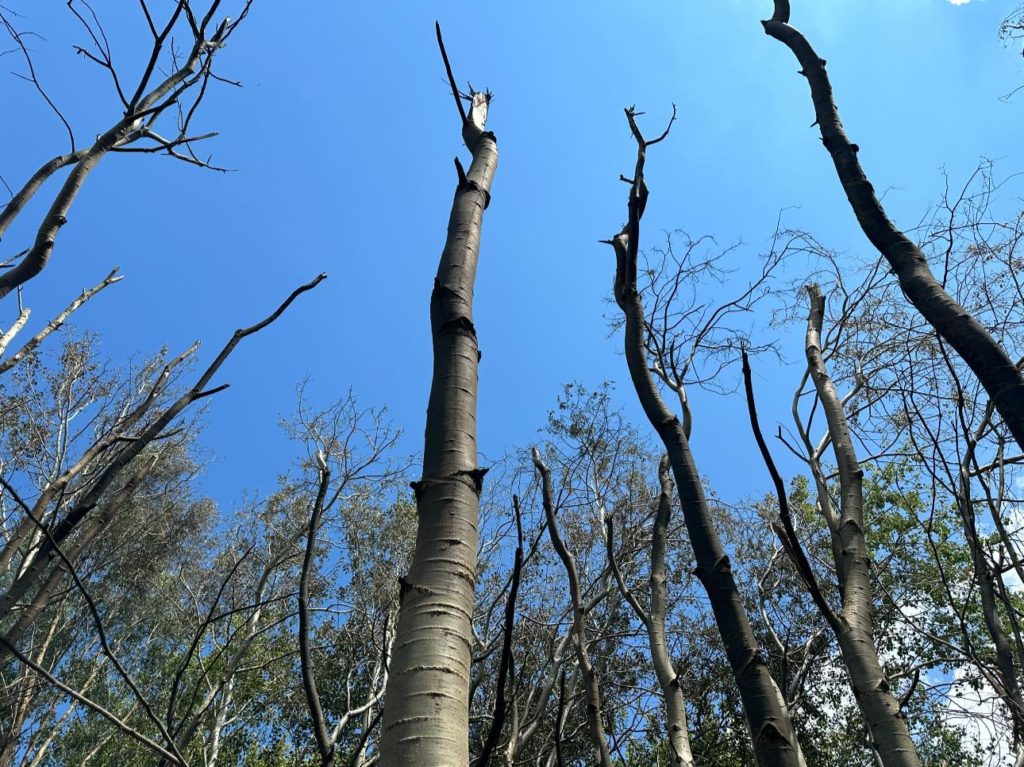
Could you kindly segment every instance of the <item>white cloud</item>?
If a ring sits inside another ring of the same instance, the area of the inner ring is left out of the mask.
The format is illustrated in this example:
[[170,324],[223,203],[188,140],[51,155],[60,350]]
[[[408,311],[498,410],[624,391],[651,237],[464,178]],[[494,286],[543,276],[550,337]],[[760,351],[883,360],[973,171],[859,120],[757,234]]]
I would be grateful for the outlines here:
[[970,2],[970,0],[948,0],[951,4],[956,5],[962,5],[966,4]]

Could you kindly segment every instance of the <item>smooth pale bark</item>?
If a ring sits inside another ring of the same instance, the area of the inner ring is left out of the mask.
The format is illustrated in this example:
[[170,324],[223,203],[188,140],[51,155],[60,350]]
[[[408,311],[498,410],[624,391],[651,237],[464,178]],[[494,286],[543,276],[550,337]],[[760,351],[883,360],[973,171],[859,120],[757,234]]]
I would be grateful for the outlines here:
[[[921,763],[904,718],[879,659],[873,632],[873,604],[870,580],[871,560],[864,532],[863,495],[863,471],[859,464],[838,391],[828,373],[821,350],[821,333],[826,300],[816,284],[807,287],[810,298],[805,350],[808,368],[825,415],[839,474],[841,497],[837,534],[839,555],[835,564],[839,578],[843,603],[841,615],[826,615],[837,638],[857,704],[863,716],[879,758],[885,767],[920,767]],[[828,498],[821,498],[823,505],[829,503]]]
[[687,726],[684,695],[671,659],[667,641],[666,625],[667,605],[667,541],[672,508],[671,497],[672,490],[668,458],[664,456],[659,466],[660,493],[652,531],[649,607],[645,609],[627,587],[612,552],[612,535],[608,535],[609,561],[621,592],[645,627],[653,666],[663,696],[672,765],[679,767],[695,767]]
[[809,83],[816,117],[823,143],[832,158],[837,174],[859,223],[866,236],[889,263],[908,299],[926,320],[969,366],[984,387],[1020,447],[1024,450],[1024,376],[1002,347],[972,315],[948,294],[932,273],[923,252],[892,223],[878,199],[857,158],[858,147],[849,140],[839,118],[825,64],[802,34],[789,24],[789,2],[776,0],[773,18],[763,22],[765,33],[786,45],[796,56]]
[[434,354],[432,385],[428,404],[422,478],[414,484],[418,515],[417,539],[410,571],[402,581],[402,596],[383,713],[380,760],[381,767],[409,767],[416,764],[461,767],[469,763],[468,720],[472,633],[471,628],[477,560],[479,498],[484,471],[477,467],[476,418],[479,351],[471,312],[483,212],[487,206],[498,157],[495,135],[485,130],[489,93],[473,93],[471,110],[463,124],[463,139],[473,158],[467,174],[456,161],[459,174],[447,235],[431,297],[430,312]]
[[570,633],[586,698],[586,718],[591,741],[597,752],[599,767],[612,767],[612,761],[602,718],[603,708],[599,682],[589,652],[587,612],[583,601],[581,586],[575,560],[564,543],[557,527],[550,470],[542,460],[538,450],[534,447],[532,457],[542,481],[542,501],[551,542],[566,571],[573,617]]
[[204,767],[215,767],[220,754],[223,732],[227,724],[227,714],[232,702],[235,679],[233,675],[225,686],[224,691],[215,708],[216,713],[206,743]]
[[647,147],[652,143],[644,139],[635,123],[635,112],[625,110],[638,146],[637,160],[629,197],[629,220],[621,232],[612,239],[617,264],[614,288],[616,301],[624,316],[624,352],[633,384],[645,413],[664,444],[675,478],[684,518],[697,564],[695,572],[706,590],[731,668],[739,690],[752,739],[754,753],[760,767],[801,767],[805,764],[787,706],[769,671],[763,654],[755,637],[727,555],[717,533],[682,423],[667,407],[652,379],[646,356],[644,311],[636,280],[641,218],[648,196],[643,174]]

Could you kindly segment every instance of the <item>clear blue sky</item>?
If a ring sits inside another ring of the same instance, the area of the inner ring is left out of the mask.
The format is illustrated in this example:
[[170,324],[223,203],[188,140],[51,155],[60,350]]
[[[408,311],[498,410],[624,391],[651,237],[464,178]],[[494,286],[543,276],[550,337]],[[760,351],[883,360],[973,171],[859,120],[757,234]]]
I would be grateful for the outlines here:
[[[352,386],[364,404],[388,405],[410,451],[419,449],[430,376],[429,296],[455,182],[452,156],[466,156],[434,40],[433,21],[439,18],[458,79],[495,92],[489,126],[498,134],[500,164],[483,236],[475,318],[481,343],[480,449],[488,456],[531,441],[564,382],[617,380],[619,397],[641,423],[616,339],[606,337],[613,254],[597,241],[616,232],[625,217],[625,186],[616,179],[632,166],[634,149],[621,110],[630,103],[647,112],[650,131],[660,130],[674,102],[681,116],[670,138],[649,155],[648,246],[676,227],[749,243],[736,257],[753,265],[782,207],[798,206],[785,220],[850,253],[867,249],[816,134],[807,87],[790,52],[763,34],[759,19],[771,14],[768,1],[673,2],[361,3],[260,0],[221,56],[220,74],[244,81],[245,89],[218,88],[210,96],[198,125],[222,132],[207,148],[235,172],[222,176],[161,158],[116,155],[103,161],[72,210],[49,268],[24,291],[38,322],[119,263],[127,278],[77,315],[76,324],[103,333],[105,351],[116,359],[202,340],[205,365],[234,328],[260,318],[296,285],[325,270],[331,277],[268,330],[247,341],[220,374],[233,388],[211,400],[203,444],[215,454],[204,487],[228,507],[246,488],[269,492],[294,451],[276,425],[294,406],[294,385],[308,373],[314,395],[325,402]],[[845,125],[898,224],[910,228],[941,192],[940,167],[962,180],[982,156],[998,159],[1003,174],[1024,168],[1021,137],[1024,94],[1006,103],[998,98],[1024,82],[1024,59],[997,41],[998,23],[1015,3],[992,0],[795,0],[792,19],[827,60]],[[69,24],[64,0],[8,0],[22,14],[21,25],[46,37],[32,42],[40,75],[85,142],[119,117],[118,103],[104,74],[71,51],[85,35]],[[767,487],[741,399],[695,394],[697,460],[727,498]],[[67,143],[63,130],[24,81],[0,78],[5,115],[0,174],[14,187]],[[94,0],[122,67],[137,72],[145,28],[133,2]],[[764,427],[788,417],[788,398],[800,369],[773,364],[758,371]],[[28,231],[16,226],[2,243],[5,256],[25,246]],[[801,359],[799,334],[785,341],[789,360]]]

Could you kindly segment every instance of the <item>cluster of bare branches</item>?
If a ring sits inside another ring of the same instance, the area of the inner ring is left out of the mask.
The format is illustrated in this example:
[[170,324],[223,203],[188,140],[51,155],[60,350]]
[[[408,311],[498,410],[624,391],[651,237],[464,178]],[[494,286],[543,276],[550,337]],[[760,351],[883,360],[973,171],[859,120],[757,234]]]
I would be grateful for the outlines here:
[[[87,178],[105,156],[111,153],[162,153],[198,166],[223,170],[196,154],[196,144],[218,135],[214,132],[195,132],[193,125],[212,82],[229,82],[213,70],[218,54],[250,11],[251,0],[242,3],[233,19],[221,14],[222,0],[214,0],[201,8],[186,0],[176,3],[164,19],[144,0],[139,5],[153,42],[140,76],[132,82],[116,59],[99,16],[85,0],[66,3],[68,10],[80,24],[89,42],[75,49],[79,54],[107,71],[124,111],[87,146],[78,146],[75,130],[37,75],[27,38],[31,34],[17,28],[18,17],[8,8],[0,8],[0,21],[21,53],[29,80],[66,128],[70,147],[41,165],[0,210],[0,237],[4,236],[32,200],[55,174],[65,175],[41,219],[35,225],[29,246],[3,258],[7,269],[0,276],[0,298],[23,286],[47,266],[72,206]],[[180,45],[183,36],[191,41],[187,48]]]

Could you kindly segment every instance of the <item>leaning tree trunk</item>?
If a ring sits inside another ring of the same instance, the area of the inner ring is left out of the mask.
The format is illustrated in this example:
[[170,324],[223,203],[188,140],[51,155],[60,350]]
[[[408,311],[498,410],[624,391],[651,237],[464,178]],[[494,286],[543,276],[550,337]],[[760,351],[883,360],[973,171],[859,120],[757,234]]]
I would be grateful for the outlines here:
[[[827,613],[826,617],[836,636],[854,695],[882,764],[886,767],[920,767],[921,763],[907,726],[880,661],[873,633],[873,608],[871,588],[871,560],[865,536],[863,506],[863,475],[843,410],[842,401],[825,365],[820,339],[826,300],[818,287],[812,284],[807,287],[810,299],[805,348],[808,368],[825,415],[839,474],[841,496],[840,513],[836,533],[839,543],[836,565],[843,605],[841,614]],[[831,503],[827,497],[822,497],[822,504]]]
[[817,124],[825,147],[830,154],[845,192],[861,227],[867,237],[889,263],[908,299],[940,336],[951,345],[972,370],[986,390],[1020,447],[1024,450],[1024,377],[1003,348],[974,317],[949,295],[931,272],[925,256],[918,246],[895,227],[879,201],[857,158],[858,146],[850,141],[841,124],[825,65],[803,35],[789,24],[790,9],[788,0],[775,0],[775,9],[772,19],[763,22],[765,33],[787,45],[795,55],[810,86]]
[[751,734],[754,753],[760,767],[801,767],[805,764],[786,704],[770,673],[753,631],[727,555],[720,540],[708,507],[699,475],[681,422],[666,406],[652,379],[646,356],[644,310],[636,283],[640,225],[648,194],[643,174],[647,147],[665,137],[667,131],[652,142],[644,138],[635,122],[635,112],[632,108],[625,111],[638,148],[635,172],[630,182],[628,220],[622,231],[610,241],[615,250],[617,266],[614,287],[616,301],[624,316],[624,352],[633,384],[645,413],[664,444],[675,478],[685,522],[697,564],[695,573],[705,588],[741,698]]
[[472,300],[482,221],[498,160],[495,136],[484,129],[490,94],[473,92],[471,111],[463,120],[463,139],[473,158],[467,174],[456,159],[459,179],[430,305],[434,357],[432,385],[428,404],[422,478],[413,484],[418,510],[418,531],[411,569],[401,584],[402,595],[383,714],[380,763],[384,767],[410,767],[415,764],[460,767],[469,763],[468,724],[472,616],[477,559],[479,497],[484,470],[477,468],[476,419],[479,351],[472,319]]

